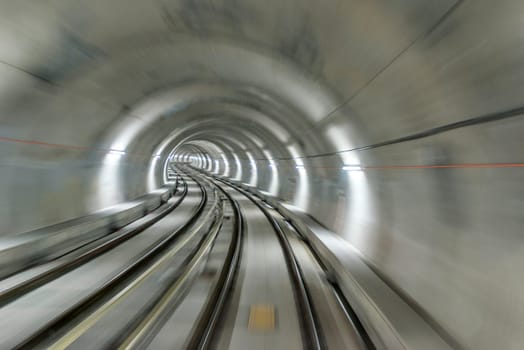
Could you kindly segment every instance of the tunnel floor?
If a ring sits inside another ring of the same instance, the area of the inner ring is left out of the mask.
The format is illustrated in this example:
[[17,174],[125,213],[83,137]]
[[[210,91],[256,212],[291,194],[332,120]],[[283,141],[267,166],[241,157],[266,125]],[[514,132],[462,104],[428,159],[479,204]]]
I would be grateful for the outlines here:
[[[176,169],[177,185],[172,198],[150,214],[107,235],[70,250],[55,258],[28,266],[5,277],[0,283],[1,348],[28,349],[32,348],[77,349],[95,348],[266,349],[368,349],[373,347],[358,320],[329,279],[326,271],[297,228],[271,205],[243,189],[187,167]],[[155,221],[148,226],[143,223],[148,220]]]

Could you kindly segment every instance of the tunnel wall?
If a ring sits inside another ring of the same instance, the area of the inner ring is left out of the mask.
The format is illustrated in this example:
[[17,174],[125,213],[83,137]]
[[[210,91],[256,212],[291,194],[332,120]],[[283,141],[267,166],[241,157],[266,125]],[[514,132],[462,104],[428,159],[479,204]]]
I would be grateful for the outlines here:
[[107,124],[107,114],[115,114],[118,110],[113,106],[83,98],[51,86],[34,78],[21,74],[3,66],[1,76],[11,82],[10,91],[17,90],[22,97],[17,99],[7,99],[2,101],[2,128],[0,190],[2,201],[0,208],[1,234],[13,234],[85,214],[90,211],[88,204],[89,195],[92,191],[92,180],[99,169],[103,166],[102,159],[105,152],[91,146]]
[[[210,90],[227,90],[225,86],[240,86],[239,90],[256,89],[261,104],[252,110],[275,108],[258,89],[278,98],[290,109],[269,115],[293,133],[283,145],[271,145],[279,171],[278,197],[305,209],[326,226],[349,241],[372,267],[445,336],[455,347],[472,349],[519,348],[523,341],[524,285],[519,273],[524,262],[522,170],[523,126],[521,88],[524,84],[521,15],[524,10],[521,1],[404,1],[341,1],[318,7],[318,1],[254,3],[241,8],[239,16],[229,16],[224,4],[185,9],[183,2],[173,2],[164,13],[145,2],[134,2],[122,20],[122,3],[111,1],[95,4],[79,1],[55,10],[35,2],[6,6],[0,31],[8,40],[2,42],[0,71],[1,153],[0,183],[2,235],[12,234],[69,219],[146,193],[148,168],[157,148],[170,131],[191,121],[180,109],[162,111],[159,121],[149,125],[148,113],[134,113],[133,107],[156,97],[156,93],[196,82],[223,84]],[[136,122],[141,128],[118,162],[114,179],[101,176],[108,167],[107,155],[121,127]],[[280,149],[295,144],[306,167],[300,172],[295,159]],[[268,190],[267,160],[259,159],[259,187]],[[246,156],[238,149],[242,162],[242,182],[250,182],[251,172]],[[356,162],[364,168],[361,172],[342,171],[342,165]],[[173,23],[174,14],[192,19]],[[306,194],[300,197],[299,184],[305,184]],[[197,121],[204,114],[195,113],[190,117]],[[163,163],[171,148],[161,155]],[[256,134],[260,125],[249,130]]]

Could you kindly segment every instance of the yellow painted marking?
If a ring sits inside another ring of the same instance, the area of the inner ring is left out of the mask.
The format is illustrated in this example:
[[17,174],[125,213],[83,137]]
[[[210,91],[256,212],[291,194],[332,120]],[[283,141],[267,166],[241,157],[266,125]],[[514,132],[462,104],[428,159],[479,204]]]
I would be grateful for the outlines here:
[[275,310],[274,305],[266,304],[262,304],[258,305],[251,305],[250,309],[250,313],[248,327],[249,330],[258,331],[269,331],[275,329]]

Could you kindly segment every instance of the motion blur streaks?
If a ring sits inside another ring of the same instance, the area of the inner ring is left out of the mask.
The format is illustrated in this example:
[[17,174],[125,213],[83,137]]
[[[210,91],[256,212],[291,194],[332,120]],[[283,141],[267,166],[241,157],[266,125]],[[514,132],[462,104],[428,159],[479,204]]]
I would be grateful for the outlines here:
[[524,264],[524,167],[500,164],[524,164],[524,99],[520,92],[524,84],[524,52],[522,22],[524,7],[522,0],[479,1],[431,0],[169,0],[149,1],[131,0],[3,1],[0,5],[0,235],[11,235],[67,220],[143,195],[165,183],[169,162],[189,162],[195,166],[255,186],[301,208],[352,244],[365,260],[447,339],[460,349],[519,349],[524,341],[524,282],[520,269]]

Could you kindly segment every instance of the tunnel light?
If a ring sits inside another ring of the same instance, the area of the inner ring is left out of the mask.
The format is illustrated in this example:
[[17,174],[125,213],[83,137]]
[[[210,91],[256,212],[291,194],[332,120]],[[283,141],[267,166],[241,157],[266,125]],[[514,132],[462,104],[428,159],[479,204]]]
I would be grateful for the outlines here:
[[361,166],[357,165],[344,165],[342,168],[342,170],[347,171],[361,171],[363,170]]
[[109,154],[114,155],[123,156],[127,153],[125,151],[117,150],[115,150],[111,149],[110,151],[109,149]]
[[303,165],[299,164],[295,166],[297,170],[298,169],[303,169],[306,167]]

